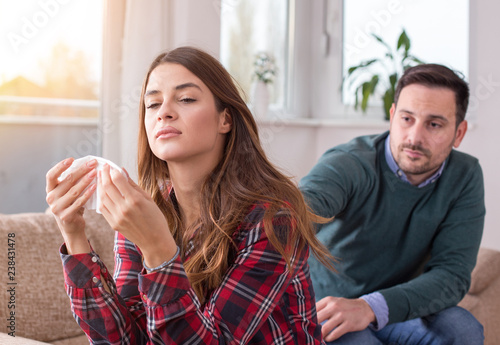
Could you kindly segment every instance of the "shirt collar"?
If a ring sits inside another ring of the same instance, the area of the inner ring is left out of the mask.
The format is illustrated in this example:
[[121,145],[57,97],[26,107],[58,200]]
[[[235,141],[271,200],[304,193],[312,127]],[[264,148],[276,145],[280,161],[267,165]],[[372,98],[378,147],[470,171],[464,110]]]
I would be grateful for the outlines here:
[[[391,152],[390,145],[390,133],[385,140],[385,158],[388,165],[390,169],[399,179],[403,181],[411,184],[408,179],[405,173],[400,169],[395,160]],[[441,175],[444,169],[445,164],[447,160],[445,160],[435,174],[434,174],[426,180],[421,183],[416,187],[420,188],[435,182]]]

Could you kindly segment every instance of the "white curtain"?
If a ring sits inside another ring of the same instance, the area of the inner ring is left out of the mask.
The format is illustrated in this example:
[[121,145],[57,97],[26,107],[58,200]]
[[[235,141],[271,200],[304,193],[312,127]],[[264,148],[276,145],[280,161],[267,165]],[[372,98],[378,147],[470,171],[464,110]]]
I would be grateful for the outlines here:
[[218,57],[220,42],[220,0],[130,0],[124,1],[106,0],[105,17],[109,21],[105,24],[104,41],[104,60],[102,94],[103,103],[100,130],[102,142],[102,156],[126,168],[132,178],[136,181],[137,171],[137,148],[138,108],[142,83],[150,63],[160,52],[183,45],[192,45],[201,48]]
[[107,1],[106,11],[112,11],[112,23],[107,23],[106,28],[104,48],[105,54],[103,82],[103,110],[101,118],[102,156],[126,168],[135,181],[137,174],[137,153],[138,111],[141,87],[143,79],[152,60],[161,52],[169,47],[168,37],[169,9],[170,1],[162,0],[128,0],[124,2]]

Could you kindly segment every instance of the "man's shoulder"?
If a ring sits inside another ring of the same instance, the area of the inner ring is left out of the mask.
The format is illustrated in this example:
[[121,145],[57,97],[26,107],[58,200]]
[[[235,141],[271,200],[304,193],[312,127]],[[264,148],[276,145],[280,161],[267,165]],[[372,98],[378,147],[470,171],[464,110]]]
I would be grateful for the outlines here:
[[476,157],[464,152],[453,149],[450,154],[450,163],[453,162],[453,164],[472,165],[479,164],[479,160]]
[[327,150],[324,155],[326,156],[340,154],[346,154],[361,158],[366,157],[375,157],[378,149],[383,148],[383,142],[389,133],[387,132],[381,134],[371,135],[359,136],[347,142],[333,147]]
[[462,175],[464,171],[477,170],[481,169],[478,158],[475,157],[467,153],[453,149],[450,154],[447,160],[447,166],[452,170]]
[[449,181],[443,185],[450,184],[453,188],[457,188],[457,184],[468,185],[474,185],[481,186],[483,183],[483,173],[478,159],[470,154],[453,149],[448,158],[442,175],[440,180]]

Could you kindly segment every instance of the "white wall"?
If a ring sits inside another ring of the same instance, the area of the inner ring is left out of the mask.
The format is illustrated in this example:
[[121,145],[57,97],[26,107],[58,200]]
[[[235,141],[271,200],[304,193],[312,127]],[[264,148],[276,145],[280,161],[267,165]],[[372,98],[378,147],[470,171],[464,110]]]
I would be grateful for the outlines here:
[[171,2],[171,22],[169,26],[170,30],[170,48],[173,48],[185,45],[191,45],[203,49],[218,58],[219,57],[220,35],[220,11],[221,7],[220,0],[203,1],[197,0],[175,0]]
[[389,123],[384,121],[376,122],[367,122],[351,123],[344,121],[336,121],[305,119],[270,119],[259,123],[259,133],[262,144],[270,160],[296,181],[305,176],[323,153],[331,147],[348,141],[355,137],[360,135],[380,133],[389,129]]
[[[471,103],[468,116],[473,119],[468,132],[459,149],[475,156],[479,159],[483,169],[485,183],[487,212],[482,244],[483,246],[500,250],[500,179],[497,174],[500,167],[500,155],[494,138],[498,135],[500,123],[500,46],[495,39],[500,33],[500,21],[496,18],[500,10],[500,2],[486,1],[471,1],[470,66],[470,75]],[[293,121],[273,120],[261,124],[261,134],[265,149],[273,161],[298,180],[305,175],[323,152],[328,148],[347,141],[356,136],[381,132],[388,128],[388,124],[379,124],[367,126],[329,123],[323,124],[311,122],[308,126]]]
[[471,105],[471,115],[476,120],[473,129],[467,134],[461,147],[462,150],[478,157],[482,166],[485,180],[487,215],[482,245],[500,250],[500,180],[498,176],[500,165],[498,146],[495,142],[500,126],[500,118],[499,114],[500,104],[500,44],[498,44],[498,38],[500,34],[500,22],[497,15],[500,11],[500,1],[471,1],[470,65],[470,83],[472,104]]

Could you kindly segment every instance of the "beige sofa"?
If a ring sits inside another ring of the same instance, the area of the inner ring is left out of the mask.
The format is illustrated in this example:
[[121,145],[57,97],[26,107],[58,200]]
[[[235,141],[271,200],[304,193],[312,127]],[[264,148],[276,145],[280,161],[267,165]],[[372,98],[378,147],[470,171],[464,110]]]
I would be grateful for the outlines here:
[[[3,267],[3,273],[0,269],[0,285],[0,344],[20,344],[24,345],[41,344],[21,338],[27,338],[56,345],[89,345],[88,340],[75,321],[72,316],[69,300],[64,289],[64,281],[59,249],[62,242],[62,238],[52,214],[36,213],[24,213],[26,214],[0,215],[0,242],[3,246],[0,250],[0,261]],[[87,211],[85,215],[86,221],[86,232],[94,248],[98,252],[108,268],[112,271],[114,265],[113,256],[113,241],[114,233],[102,216],[97,214],[93,211]],[[15,253],[14,264],[15,276],[13,281],[9,280],[8,271],[8,249]],[[7,333],[11,331],[8,327],[10,323],[10,311],[15,311],[13,327],[15,338],[3,333]],[[14,287],[13,298],[8,290],[9,287]],[[10,248],[8,242],[9,238],[14,239]],[[17,283],[14,285],[7,285],[8,282]],[[8,237],[12,233],[16,237]],[[14,310],[11,305],[16,305]]]
[[[0,242],[3,246],[0,250],[0,260],[3,266],[0,293],[0,337],[1,345],[20,344],[25,345],[49,343],[56,345],[83,345],[89,343],[71,315],[69,300],[64,290],[62,267],[58,253],[62,238],[52,215],[40,213],[25,213],[27,214],[0,215]],[[500,252],[490,249],[482,248],[479,254],[478,262],[473,274],[470,292],[460,304],[473,313],[485,327],[486,345],[500,345]],[[85,215],[87,223],[86,231],[94,248],[99,254],[110,270],[113,269],[113,231],[101,216],[89,210]],[[16,336],[15,338],[8,335],[10,323],[9,319],[11,310],[15,312],[12,326]],[[14,261],[8,262],[13,252],[15,256]],[[15,276],[9,275],[15,268]]]
[[500,252],[498,251],[486,248],[481,248],[478,256],[478,260],[475,268],[472,274],[472,280],[469,292],[460,303],[459,305],[470,311],[482,324],[484,328],[485,340],[485,345],[496,345],[500,344]]

